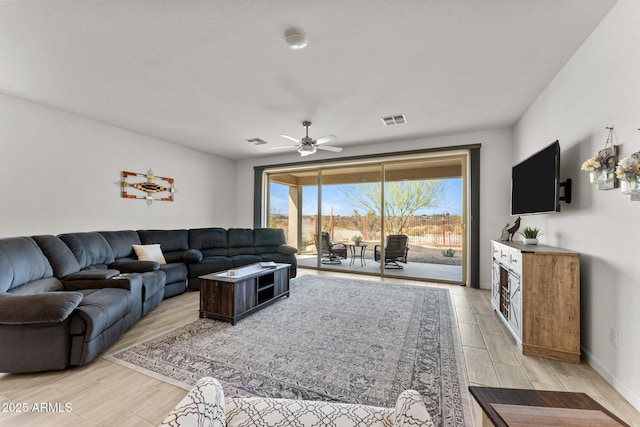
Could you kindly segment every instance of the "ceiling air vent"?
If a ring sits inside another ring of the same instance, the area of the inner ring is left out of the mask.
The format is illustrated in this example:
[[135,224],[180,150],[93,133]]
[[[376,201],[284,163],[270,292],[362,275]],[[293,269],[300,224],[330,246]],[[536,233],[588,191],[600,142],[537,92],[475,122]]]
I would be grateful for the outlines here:
[[267,144],[267,142],[259,138],[250,138],[252,139],[247,139],[246,141],[251,143],[255,145],[260,145]]
[[384,125],[387,126],[406,123],[407,121],[405,114],[401,114],[397,115],[394,115],[385,117],[381,117],[381,119]]

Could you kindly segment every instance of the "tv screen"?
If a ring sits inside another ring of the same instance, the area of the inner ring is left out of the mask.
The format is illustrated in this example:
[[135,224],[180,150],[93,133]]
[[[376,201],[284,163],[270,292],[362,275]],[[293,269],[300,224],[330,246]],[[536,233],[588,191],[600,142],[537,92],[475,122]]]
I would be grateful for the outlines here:
[[560,212],[559,195],[559,179],[560,149],[559,142],[556,141],[549,145],[513,167],[512,172],[511,215],[517,215],[552,212]]

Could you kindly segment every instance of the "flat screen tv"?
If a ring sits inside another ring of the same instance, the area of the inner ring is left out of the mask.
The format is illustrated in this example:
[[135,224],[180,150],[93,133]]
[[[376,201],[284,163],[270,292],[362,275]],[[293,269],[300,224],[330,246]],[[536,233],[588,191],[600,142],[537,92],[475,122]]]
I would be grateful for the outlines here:
[[556,141],[516,165],[512,169],[511,208],[511,215],[518,215],[555,212],[560,212],[560,183],[559,179],[560,157],[560,142]]

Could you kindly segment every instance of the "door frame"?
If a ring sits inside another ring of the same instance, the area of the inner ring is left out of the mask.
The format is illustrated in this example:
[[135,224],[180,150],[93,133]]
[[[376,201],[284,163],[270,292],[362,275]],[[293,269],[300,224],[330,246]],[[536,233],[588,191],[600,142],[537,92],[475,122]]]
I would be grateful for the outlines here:
[[467,204],[466,213],[468,227],[467,234],[467,255],[465,259],[466,278],[463,284],[475,288],[480,288],[479,238],[480,234],[479,202],[480,182],[480,144],[465,145],[376,154],[372,155],[347,157],[339,159],[327,159],[256,166],[254,168],[254,227],[264,227],[266,219],[265,213],[268,190],[264,184],[266,173],[288,168],[305,169],[319,168],[344,164],[362,164],[400,160],[415,160],[449,152],[450,153],[463,151],[467,152],[465,191],[468,195],[462,205]]

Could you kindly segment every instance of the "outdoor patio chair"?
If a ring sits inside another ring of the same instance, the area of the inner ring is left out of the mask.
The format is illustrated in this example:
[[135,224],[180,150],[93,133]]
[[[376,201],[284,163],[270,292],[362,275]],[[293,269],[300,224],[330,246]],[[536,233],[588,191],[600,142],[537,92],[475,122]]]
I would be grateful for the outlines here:
[[[408,235],[388,235],[385,242],[384,257],[384,268],[390,268],[401,269],[404,267],[397,263],[401,262],[407,264],[407,254],[409,249],[408,244]],[[374,250],[374,260],[380,262],[382,258],[380,245],[375,245]]]
[[321,255],[321,264],[341,264],[341,259],[347,259],[347,248],[345,244],[341,243],[332,243],[328,232],[321,232],[321,240],[319,245],[317,235],[315,237],[316,248]]

